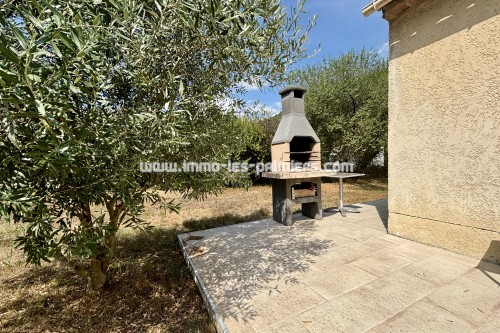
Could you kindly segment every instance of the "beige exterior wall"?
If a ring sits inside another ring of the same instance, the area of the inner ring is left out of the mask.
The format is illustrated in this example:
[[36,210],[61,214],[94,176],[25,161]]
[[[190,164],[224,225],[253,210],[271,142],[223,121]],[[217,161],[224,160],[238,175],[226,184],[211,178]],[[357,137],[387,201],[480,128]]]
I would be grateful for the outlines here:
[[482,259],[500,263],[500,0],[422,0],[413,8],[406,11],[390,24],[389,109],[389,233]]

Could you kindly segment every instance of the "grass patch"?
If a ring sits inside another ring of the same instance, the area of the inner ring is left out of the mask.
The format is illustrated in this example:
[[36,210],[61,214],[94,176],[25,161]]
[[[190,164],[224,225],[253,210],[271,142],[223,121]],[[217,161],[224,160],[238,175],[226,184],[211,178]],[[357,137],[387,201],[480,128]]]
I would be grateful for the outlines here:
[[[183,204],[180,214],[166,213],[157,207],[147,207],[144,217],[155,227],[149,234],[131,230],[121,230],[118,235],[116,259],[110,270],[110,280],[101,292],[93,292],[87,289],[83,279],[61,270],[54,264],[48,264],[41,267],[26,266],[21,252],[12,248],[13,241],[22,230],[23,226],[0,224],[0,332],[207,332],[216,332],[210,323],[197,288],[185,263],[177,242],[177,234],[184,232],[210,228],[266,218],[270,216],[272,210],[270,186],[254,186],[247,191],[242,189],[228,189],[221,196],[208,198],[203,202],[182,199],[174,194],[166,194],[168,198],[176,199]],[[344,186],[345,203],[365,202],[387,197],[387,184],[383,181],[361,179],[357,181],[347,180]],[[323,207],[338,205],[338,183],[323,184]]]

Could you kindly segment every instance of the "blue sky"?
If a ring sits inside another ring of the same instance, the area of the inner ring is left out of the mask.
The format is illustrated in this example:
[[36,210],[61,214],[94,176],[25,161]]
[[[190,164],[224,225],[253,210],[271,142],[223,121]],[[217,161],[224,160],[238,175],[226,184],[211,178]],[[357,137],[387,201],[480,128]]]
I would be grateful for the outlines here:
[[[305,59],[292,67],[294,68],[316,63],[327,57],[336,57],[351,50],[372,49],[387,57],[388,46],[388,22],[381,18],[381,13],[376,13],[368,17],[364,17],[361,11],[364,6],[368,4],[371,0],[308,0],[306,5],[305,24],[307,23],[307,17],[317,15],[316,26],[311,30],[307,47],[311,54],[321,43],[321,51],[312,58]],[[262,92],[255,87],[248,86],[248,93],[244,95],[244,99],[251,102],[258,102],[274,113],[281,109],[280,98],[277,92],[279,89],[272,90],[267,88]],[[283,0],[289,6],[295,6],[297,0]]]

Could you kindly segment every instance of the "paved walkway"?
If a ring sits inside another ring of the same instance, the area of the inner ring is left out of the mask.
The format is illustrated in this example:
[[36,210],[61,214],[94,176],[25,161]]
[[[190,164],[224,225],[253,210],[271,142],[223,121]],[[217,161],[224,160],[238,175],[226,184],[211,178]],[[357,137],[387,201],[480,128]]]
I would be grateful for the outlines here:
[[351,213],[345,218],[333,213],[325,213],[325,218],[320,221],[301,219],[292,227],[287,227],[270,220],[257,221],[180,235],[187,260],[190,265],[218,329],[222,332],[350,332],[453,332],[500,332],[500,266],[483,262],[386,234],[387,201],[380,201],[356,205],[362,212],[358,214]]

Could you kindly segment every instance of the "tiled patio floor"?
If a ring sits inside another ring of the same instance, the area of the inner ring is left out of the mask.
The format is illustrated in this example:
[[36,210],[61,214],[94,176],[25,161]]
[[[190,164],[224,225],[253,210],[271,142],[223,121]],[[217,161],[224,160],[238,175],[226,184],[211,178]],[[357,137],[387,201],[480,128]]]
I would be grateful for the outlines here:
[[238,332],[422,332],[496,332],[500,332],[500,266],[483,262],[386,234],[387,201],[380,201],[356,205],[362,212],[358,214],[352,213],[345,218],[338,214],[326,213],[322,221],[314,221],[295,216],[296,222],[293,227],[287,227],[270,220],[257,221],[180,235],[187,260],[201,289],[219,331]]

